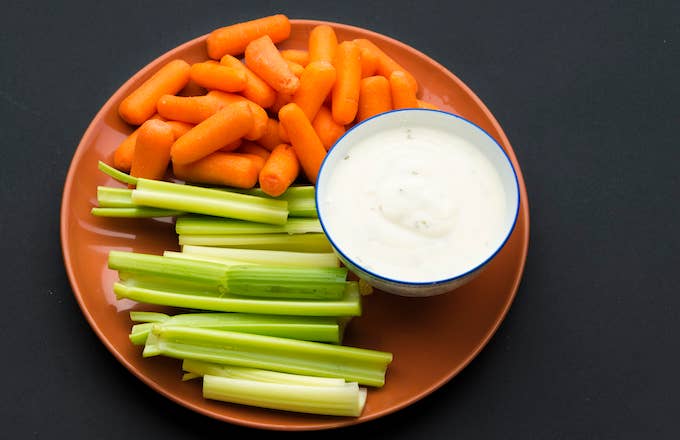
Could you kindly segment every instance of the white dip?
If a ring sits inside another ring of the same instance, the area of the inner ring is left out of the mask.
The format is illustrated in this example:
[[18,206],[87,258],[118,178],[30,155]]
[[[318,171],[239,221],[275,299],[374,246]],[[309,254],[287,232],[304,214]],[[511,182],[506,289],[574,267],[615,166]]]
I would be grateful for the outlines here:
[[361,140],[336,164],[321,201],[324,225],[330,237],[342,253],[356,264],[373,273],[390,279],[409,282],[431,282],[451,278],[473,269],[486,260],[500,245],[506,234],[506,198],[500,178],[487,158],[467,141],[443,131],[427,127],[401,128],[391,129]]

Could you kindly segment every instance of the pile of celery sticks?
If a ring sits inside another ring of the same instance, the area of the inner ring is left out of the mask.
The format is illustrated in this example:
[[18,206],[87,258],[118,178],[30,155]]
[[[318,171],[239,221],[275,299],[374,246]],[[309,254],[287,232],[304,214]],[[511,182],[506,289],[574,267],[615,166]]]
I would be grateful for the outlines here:
[[162,256],[110,250],[108,264],[120,277],[112,286],[116,296],[142,303],[176,307],[183,312],[172,316],[158,312],[132,311],[130,342],[143,347],[143,357],[165,356],[182,360],[183,380],[202,379],[203,396],[209,399],[287,411],[355,417],[361,415],[366,401],[366,386],[379,387],[384,386],[386,370],[392,359],[392,353],[342,345],[343,330],[351,318],[361,314],[361,295],[357,281],[350,281],[324,234],[316,214],[313,186],[292,186],[282,197],[272,198],[256,190],[241,191],[135,178],[99,162],[100,170],[132,188],[97,187],[97,206],[91,210],[93,215],[111,217],[174,217],[181,252],[165,251]]

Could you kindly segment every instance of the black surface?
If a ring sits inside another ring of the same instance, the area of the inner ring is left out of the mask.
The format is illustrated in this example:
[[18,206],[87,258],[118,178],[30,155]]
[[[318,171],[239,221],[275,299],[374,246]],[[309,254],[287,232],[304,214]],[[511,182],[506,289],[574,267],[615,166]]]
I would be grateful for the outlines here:
[[381,2],[319,1],[271,2],[250,0],[246,2],[3,2],[0,15],[0,200],[1,296],[0,438],[230,438],[254,435],[258,432],[197,415],[155,393],[122,367],[97,339],[78,308],[65,273],[59,241],[59,212],[62,188],[73,152],[96,111],[128,77],[164,51],[224,24],[283,11],[292,18],[324,19],[365,27],[404,41],[447,66],[476,92],[500,121],[520,161],[530,195],[531,241],[525,275],[514,305],[494,338],[469,367],[433,395],[395,414],[351,428],[326,432],[324,436],[371,435],[389,438],[679,438],[677,415],[680,299],[677,280],[680,246],[678,198],[680,147],[676,138],[679,122],[680,3],[674,1],[472,2],[402,1]]

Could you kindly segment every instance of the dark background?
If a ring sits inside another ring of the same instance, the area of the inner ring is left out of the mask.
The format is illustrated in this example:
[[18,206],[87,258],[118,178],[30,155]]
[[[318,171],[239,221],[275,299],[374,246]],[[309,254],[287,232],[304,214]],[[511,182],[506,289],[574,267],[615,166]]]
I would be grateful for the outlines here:
[[680,3],[675,1],[472,1],[307,1],[281,2],[248,0],[240,2],[130,2],[3,2],[0,14],[0,279],[2,283],[0,318],[0,438],[228,438],[258,434],[254,430],[222,423],[194,413],[153,392],[118,363],[95,336],[78,308],[64,270],[59,238],[59,210],[64,180],[75,148],[96,111],[127,78],[164,51],[222,25],[283,11],[290,17],[344,22],[392,36],[426,53],[454,72],[487,104],[505,130],[521,164],[530,197],[531,240],[524,278],[509,314],[487,347],[462,373],[432,395],[402,411],[365,424],[315,435],[334,436],[371,435],[388,438],[503,438],[540,439],[641,438],[668,439],[680,437],[678,423],[680,299],[677,280],[680,245],[678,200],[680,148],[675,136],[680,120],[678,79],[680,75]]

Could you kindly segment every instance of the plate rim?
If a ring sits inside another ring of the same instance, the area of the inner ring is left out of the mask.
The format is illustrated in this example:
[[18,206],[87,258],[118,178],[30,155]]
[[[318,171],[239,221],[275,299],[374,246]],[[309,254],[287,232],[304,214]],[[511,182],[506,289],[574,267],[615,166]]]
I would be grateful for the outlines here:
[[[339,418],[328,423],[313,425],[289,425],[255,422],[231,416],[216,413],[195,405],[173,394],[136,369],[122,354],[106,336],[84,303],[83,295],[78,288],[70,251],[68,247],[69,233],[68,226],[69,208],[66,195],[71,193],[74,182],[75,167],[85,150],[80,147],[89,142],[91,137],[96,136],[94,122],[103,118],[106,109],[113,103],[119,101],[128,85],[155,68],[157,64],[173,56],[177,52],[205,40],[209,34],[198,36],[172,48],[150,61],[119,86],[116,90],[102,105],[90,121],[86,130],[78,143],[68,169],[61,197],[60,212],[60,242],[63,260],[71,288],[81,310],[91,328],[111,354],[132,374],[155,391],[172,401],[190,410],[220,421],[257,429],[287,431],[308,431],[332,429],[360,424],[392,414],[413,404],[436,391],[450,381],[471,363],[487,345],[504,320],[516,297],[525,270],[530,236],[529,205],[525,180],[514,150],[500,124],[480,98],[459,78],[447,68],[427,55],[411,46],[387,35],[365,28],[331,21],[307,19],[290,19],[291,26],[311,26],[323,24],[339,29],[358,32],[374,36],[406,51],[417,55],[438,68],[448,77],[455,82],[468,97],[472,99],[497,132],[500,138],[498,142],[505,148],[517,175],[520,192],[520,211],[523,229],[520,264],[513,284],[502,308],[486,335],[459,365],[438,381],[399,403],[366,416],[355,418]],[[520,228],[515,228],[510,236],[517,234]]]

